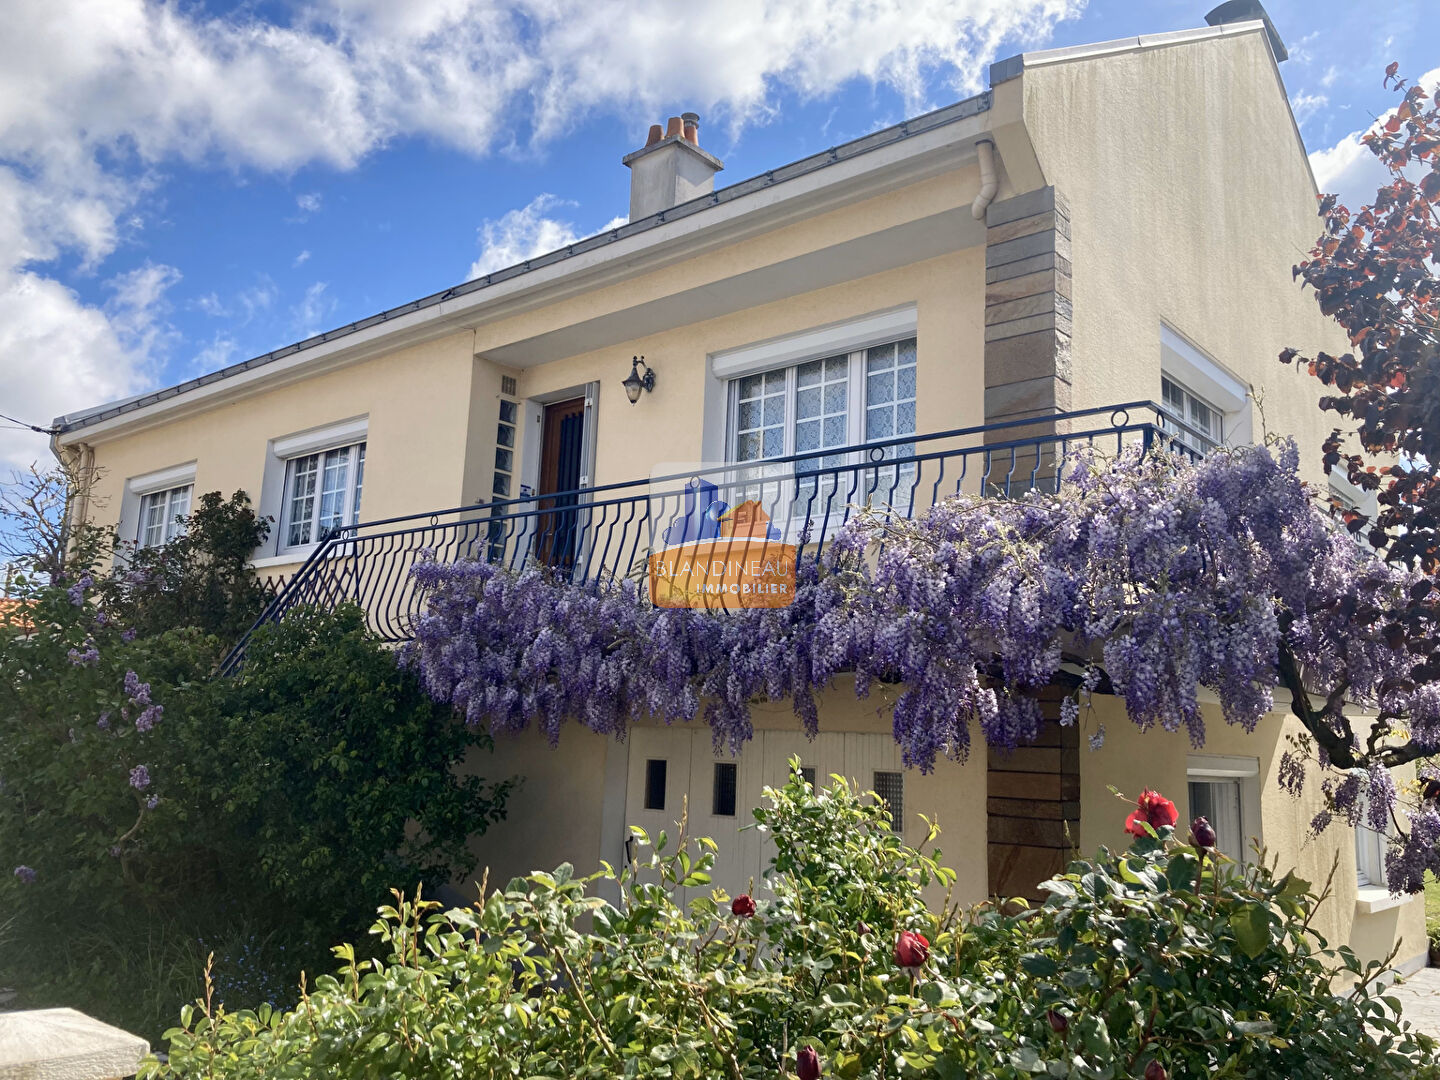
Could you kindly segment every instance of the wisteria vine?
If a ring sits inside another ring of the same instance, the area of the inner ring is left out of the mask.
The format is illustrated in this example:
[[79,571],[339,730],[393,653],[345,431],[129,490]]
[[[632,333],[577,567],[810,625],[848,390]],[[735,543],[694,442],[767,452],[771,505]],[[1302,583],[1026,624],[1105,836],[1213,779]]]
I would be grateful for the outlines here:
[[[623,735],[632,716],[709,724],[718,745],[737,748],[752,736],[751,704],[788,699],[809,733],[818,731],[817,694],[848,674],[862,698],[879,682],[893,684],[893,731],[907,764],[929,770],[939,756],[966,758],[973,720],[990,746],[1013,748],[1039,734],[1042,689],[1071,686],[1061,723],[1074,723],[1094,692],[1115,693],[1136,725],[1186,731],[1197,747],[1206,735],[1197,695],[1203,687],[1218,696],[1225,721],[1251,730],[1275,705],[1276,686],[1286,686],[1308,734],[1281,763],[1282,783],[1298,795],[1311,751],[1337,778],[1324,781],[1327,808],[1314,823],[1318,832],[1332,815],[1383,822],[1403,808],[1387,767],[1440,752],[1440,686],[1412,683],[1410,658],[1387,630],[1386,613],[1397,609],[1422,580],[1369,556],[1327,520],[1300,479],[1294,442],[1218,451],[1197,462],[1161,453],[1080,457],[1058,491],[1009,499],[958,495],[908,520],[873,509],[858,513],[820,557],[800,560],[795,601],[790,607],[729,612],[654,609],[633,583],[570,585],[538,567],[515,574],[482,562],[422,562],[413,572],[429,601],[405,656],[431,695],[494,733],[518,731],[534,723],[554,741],[568,720],[600,733]],[[1437,858],[1440,818],[1431,799],[1415,799],[1390,854],[1392,888],[1414,891]],[[1354,733],[1346,706],[1372,709],[1364,739]]]

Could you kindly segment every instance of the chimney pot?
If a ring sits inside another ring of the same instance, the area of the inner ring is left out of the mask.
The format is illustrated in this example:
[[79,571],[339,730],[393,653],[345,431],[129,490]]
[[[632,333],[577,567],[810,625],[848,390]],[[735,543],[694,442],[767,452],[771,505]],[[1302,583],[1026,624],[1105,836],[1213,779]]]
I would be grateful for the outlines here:
[[712,154],[698,145],[699,115],[691,112],[669,118],[664,134],[660,125],[651,125],[645,146],[625,156],[622,161],[631,170],[630,221],[636,221],[713,192],[715,174],[724,168],[723,163]]

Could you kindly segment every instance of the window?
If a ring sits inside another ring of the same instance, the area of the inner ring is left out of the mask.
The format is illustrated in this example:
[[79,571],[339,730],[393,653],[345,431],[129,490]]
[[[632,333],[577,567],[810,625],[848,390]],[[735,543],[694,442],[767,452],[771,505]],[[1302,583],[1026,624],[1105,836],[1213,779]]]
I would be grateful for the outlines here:
[[667,761],[663,759],[648,759],[646,763],[644,801],[644,809],[649,810],[665,810],[667,774]]
[[1166,410],[1187,426],[1183,428],[1165,419],[1163,426],[1175,436],[1175,441],[1185,449],[1198,454],[1208,453],[1223,441],[1223,413],[1193,393],[1180,383],[1168,376],[1162,376],[1162,402]]
[[[1241,863],[1246,849],[1242,824],[1242,802],[1240,781],[1227,779],[1191,779],[1188,784],[1191,820],[1204,816],[1216,831],[1217,846],[1222,853]],[[1184,831],[1183,822],[1179,830]]]
[[141,497],[137,541],[140,547],[157,547],[185,533],[185,525],[182,519],[188,515],[193,485],[188,484],[146,494]]
[[514,460],[519,407],[517,401],[503,399],[499,400],[499,416],[497,426],[497,438],[492,492],[498,498],[507,498],[511,495],[515,464]]
[[1258,779],[1260,762],[1255,758],[1234,756],[1193,754],[1188,757],[1188,780],[1189,818],[1183,818],[1176,828],[1184,834],[1187,821],[1204,816],[1216,831],[1218,849],[1235,862],[1245,864],[1252,858],[1251,841],[1259,839],[1260,820]]
[[800,770],[800,774],[803,781],[813,790],[816,783],[816,768],[812,766],[802,766]]
[[904,805],[903,796],[903,772],[875,771],[873,775],[873,790],[885,806],[892,819],[892,829],[896,832],[903,832]]
[[364,442],[292,458],[286,464],[283,534],[285,548],[305,546],[322,541],[343,527],[358,524],[363,487],[366,446]]
[[[846,446],[888,440],[916,433],[916,338],[908,338],[732,379],[728,460],[737,463],[758,463],[795,455],[815,455],[795,464],[794,471],[801,473],[797,501],[803,503],[836,495],[848,503],[878,492],[881,499],[913,475],[914,463],[866,471],[865,491],[855,491],[851,478],[828,471],[859,463],[846,454],[825,453]],[[883,458],[907,457],[913,453],[913,444],[902,443],[884,448]],[[803,476],[807,470],[819,470],[820,476]],[[762,497],[761,493],[746,491],[746,497]],[[789,468],[774,475],[787,476]]]
[[1369,823],[1369,799],[1361,796],[1361,819],[1355,830],[1355,839],[1357,874],[1357,884],[1362,887],[1388,888],[1384,864],[1388,835],[1371,827]]
[[737,812],[737,793],[738,765],[732,762],[718,762],[714,764],[712,799],[712,815],[718,816],[735,817]]

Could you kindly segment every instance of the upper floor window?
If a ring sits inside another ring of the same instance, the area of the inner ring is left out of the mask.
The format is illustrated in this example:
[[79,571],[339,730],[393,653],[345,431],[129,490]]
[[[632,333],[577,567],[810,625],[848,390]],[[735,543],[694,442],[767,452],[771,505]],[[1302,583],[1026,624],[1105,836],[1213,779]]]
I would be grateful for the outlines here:
[[[915,337],[732,379],[728,459],[739,464],[813,453],[819,468],[843,465],[846,458],[824,452],[848,446],[912,435],[916,432],[916,341]],[[907,444],[887,448],[886,457],[902,456],[911,452]]]
[[366,443],[361,442],[292,458],[287,461],[282,529],[284,546],[291,549],[322,541],[343,527],[358,523],[363,487]]
[[1217,447],[1224,440],[1223,412],[1171,377],[1162,375],[1162,402],[1166,410],[1185,425],[1184,427],[1166,421],[1164,425],[1186,449],[1203,454]]
[[140,547],[157,547],[183,534],[185,530],[184,518],[189,514],[193,484],[185,484],[175,487],[143,494],[140,501],[139,520],[137,543]]
[[1368,796],[1361,796],[1361,819],[1355,828],[1355,840],[1358,886],[1387,887],[1385,868],[1385,854],[1389,835],[1373,828],[1370,823],[1370,807]]

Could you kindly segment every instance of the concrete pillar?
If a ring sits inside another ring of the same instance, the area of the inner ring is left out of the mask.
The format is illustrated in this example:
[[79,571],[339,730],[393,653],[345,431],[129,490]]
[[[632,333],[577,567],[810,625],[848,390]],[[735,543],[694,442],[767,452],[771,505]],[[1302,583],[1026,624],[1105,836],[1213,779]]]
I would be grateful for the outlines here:
[[0,1080],[117,1080],[134,1075],[150,1050],[146,1040],[101,1022],[73,1009],[59,1008],[0,1013]]

